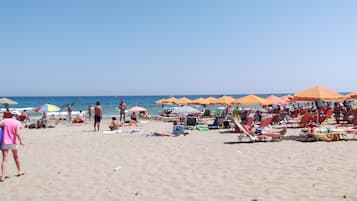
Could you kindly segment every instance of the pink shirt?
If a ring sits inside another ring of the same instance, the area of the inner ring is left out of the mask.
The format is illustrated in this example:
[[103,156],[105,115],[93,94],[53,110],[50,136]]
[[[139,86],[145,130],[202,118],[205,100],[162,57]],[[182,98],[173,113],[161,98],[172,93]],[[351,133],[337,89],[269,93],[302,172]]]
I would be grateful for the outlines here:
[[2,144],[18,144],[17,133],[17,128],[19,128],[21,127],[21,123],[17,120],[13,118],[8,118],[1,121],[3,132],[3,137]]

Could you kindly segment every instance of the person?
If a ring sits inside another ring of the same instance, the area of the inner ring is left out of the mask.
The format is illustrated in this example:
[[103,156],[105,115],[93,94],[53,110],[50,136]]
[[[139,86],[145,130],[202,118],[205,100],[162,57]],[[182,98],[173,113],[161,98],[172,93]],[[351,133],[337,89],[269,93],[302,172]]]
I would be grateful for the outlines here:
[[30,118],[28,113],[26,109],[24,109],[21,113],[20,117],[21,115],[23,117],[23,121],[26,122],[30,122]]
[[83,110],[80,110],[76,117],[72,122],[73,123],[83,123],[84,121],[84,117],[82,111]]
[[3,112],[3,119],[7,118],[11,118],[11,116],[12,116],[10,111],[9,108],[8,109],[7,107],[5,112]]
[[116,117],[112,117],[112,119],[111,123],[109,127],[111,131],[118,130],[121,125],[120,124],[117,120]]
[[189,133],[185,132],[184,127],[182,125],[178,125],[177,122],[178,121],[173,121],[173,124],[172,133],[165,133],[155,132],[150,135],[155,136],[161,136],[172,137],[176,137],[181,135],[185,135]]
[[88,116],[89,122],[91,120],[92,116],[92,108],[91,107],[93,106],[89,105],[88,108]]
[[67,108],[68,122],[71,122],[72,120],[72,105],[71,104],[67,104]]
[[125,111],[127,107],[124,101],[125,100],[121,100],[120,105],[119,103],[120,117],[120,121],[124,120],[122,121],[125,122]]
[[54,121],[56,121],[55,115],[53,114],[51,115],[49,120]]
[[137,117],[135,112],[132,112],[131,116],[131,120],[137,122]]
[[47,112],[43,112],[42,115],[41,119],[37,120],[37,128],[44,128],[46,127],[47,119]]
[[327,127],[325,132],[325,130],[321,130],[324,128],[320,128],[314,127],[308,130],[307,135],[315,137],[318,141],[319,140],[327,142],[337,141],[341,140],[340,134],[338,133],[330,133],[329,129]]
[[337,124],[341,123],[340,122],[341,111],[341,107],[339,103],[335,102],[334,105],[334,106],[333,110],[335,119]]
[[102,108],[99,101],[98,102],[97,100],[96,105],[94,109],[94,131],[97,131],[95,130],[99,131],[100,127],[100,123],[102,118]]
[[1,171],[0,182],[4,182],[7,162],[9,150],[11,150],[17,169],[17,176],[25,175],[24,174],[21,170],[21,165],[18,152],[18,144],[22,145],[23,146],[24,145],[22,139],[20,135],[20,131],[21,123],[16,119],[16,115],[12,113],[12,118],[8,118],[3,120],[0,122],[0,126],[3,130],[3,136],[1,148],[2,150],[2,157],[3,155],[1,166]]
[[139,112],[140,117],[142,117],[146,119],[149,119],[150,118],[148,114],[147,115],[147,111],[143,111]]

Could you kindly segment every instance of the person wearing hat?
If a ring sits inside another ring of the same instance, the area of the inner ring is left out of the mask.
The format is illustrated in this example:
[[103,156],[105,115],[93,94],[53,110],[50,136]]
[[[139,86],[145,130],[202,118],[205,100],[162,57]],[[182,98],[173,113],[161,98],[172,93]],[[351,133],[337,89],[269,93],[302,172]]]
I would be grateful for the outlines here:
[[21,170],[21,166],[19,157],[18,152],[18,144],[23,145],[24,145],[22,139],[20,135],[20,130],[21,124],[16,118],[17,115],[14,113],[12,113],[12,118],[7,118],[0,121],[0,126],[3,130],[3,137],[1,145],[2,153],[3,156],[1,166],[1,171],[0,182],[4,182],[5,178],[5,174],[6,166],[9,150],[11,150],[14,158],[18,173],[17,176],[20,176],[24,174]]

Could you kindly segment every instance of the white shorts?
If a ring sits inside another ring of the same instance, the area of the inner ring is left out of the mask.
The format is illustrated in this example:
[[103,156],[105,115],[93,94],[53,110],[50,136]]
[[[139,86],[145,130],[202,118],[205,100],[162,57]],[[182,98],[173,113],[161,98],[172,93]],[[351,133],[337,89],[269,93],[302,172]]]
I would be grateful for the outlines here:
[[2,144],[1,147],[2,150],[14,150],[18,149],[18,145],[16,144]]

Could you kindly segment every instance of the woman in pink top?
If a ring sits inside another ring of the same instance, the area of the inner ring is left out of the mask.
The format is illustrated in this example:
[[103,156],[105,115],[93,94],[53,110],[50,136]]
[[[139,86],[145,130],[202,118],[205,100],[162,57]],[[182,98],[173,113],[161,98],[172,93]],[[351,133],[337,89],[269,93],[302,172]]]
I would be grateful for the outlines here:
[[1,169],[1,173],[0,182],[3,182],[5,179],[5,174],[6,166],[8,155],[9,150],[11,150],[17,167],[18,172],[17,176],[20,176],[24,174],[21,170],[20,162],[17,149],[18,147],[19,142],[21,144],[19,145],[24,145],[20,136],[19,130],[20,131],[21,124],[18,120],[17,121],[15,116],[13,113],[12,118],[5,119],[1,121],[0,122],[0,126],[3,130],[3,137],[1,145],[3,160],[2,158]]

